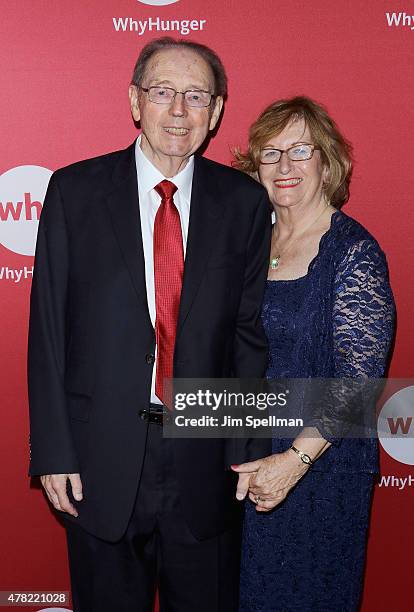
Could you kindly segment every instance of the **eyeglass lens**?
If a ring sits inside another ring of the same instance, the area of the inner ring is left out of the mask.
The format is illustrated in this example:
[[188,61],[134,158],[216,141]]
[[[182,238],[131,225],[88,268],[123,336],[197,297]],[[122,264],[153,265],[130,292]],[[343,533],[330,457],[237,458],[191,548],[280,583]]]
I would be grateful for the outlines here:
[[149,100],[157,104],[168,104],[173,101],[177,93],[184,93],[184,100],[187,105],[193,107],[204,107],[210,104],[212,95],[208,92],[197,90],[191,90],[184,92],[177,92],[172,88],[154,86],[148,89]]
[[261,163],[277,163],[281,159],[282,152],[286,152],[287,156],[293,161],[303,161],[311,158],[313,153],[314,148],[312,145],[303,143],[294,146],[284,151],[281,150],[268,148],[261,151],[260,158]]

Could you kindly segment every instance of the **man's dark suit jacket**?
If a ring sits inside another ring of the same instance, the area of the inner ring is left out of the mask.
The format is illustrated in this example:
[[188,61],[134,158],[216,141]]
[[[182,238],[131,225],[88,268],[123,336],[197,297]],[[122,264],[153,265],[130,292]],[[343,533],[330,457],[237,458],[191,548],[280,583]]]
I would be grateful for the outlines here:
[[[70,518],[92,534],[114,542],[125,532],[133,506],[144,456],[147,423],[139,417],[139,411],[149,405],[155,338],[147,303],[134,144],[127,149],[71,165],[52,174],[39,225],[31,300],[29,335],[28,376],[31,426],[31,448],[30,475],[80,472],[85,496],[77,505],[79,518]],[[188,240],[174,359],[174,377],[263,377],[267,361],[267,346],[261,323],[260,311],[268,265],[270,230],[269,202],[264,188],[244,174],[201,157],[195,157]],[[196,538],[203,539],[220,533],[232,522],[241,505],[235,501],[236,478],[227,465],[261,457],[271,453],[268,440],[183,439],[174,441],[175,459],[186,521]]]

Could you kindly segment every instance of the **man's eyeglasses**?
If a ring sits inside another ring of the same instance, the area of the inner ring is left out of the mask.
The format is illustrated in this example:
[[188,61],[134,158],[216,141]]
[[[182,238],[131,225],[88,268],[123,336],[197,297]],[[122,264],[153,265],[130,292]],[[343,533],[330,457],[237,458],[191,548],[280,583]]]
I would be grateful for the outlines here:
[[171,104],[174,100],[177,94],[178,93],[183,95],[185,104],[190,107],[199,108],[208,107],[215,95],[203,90],[188,90],[184,92],[181,92],[169,87],[152,86],[148,88],[141,87],[142,90],[147,93],[150,101],[156,104]]
[[283,150],[268,147],[261,150],[260,153],[260,164],[273,164],[279,162],[283,153],[286,153],[289,159],[293,161],[304,161],[313,157],[314,150],[320,150],[320,147],[307,143],[298,143],[287,149]]

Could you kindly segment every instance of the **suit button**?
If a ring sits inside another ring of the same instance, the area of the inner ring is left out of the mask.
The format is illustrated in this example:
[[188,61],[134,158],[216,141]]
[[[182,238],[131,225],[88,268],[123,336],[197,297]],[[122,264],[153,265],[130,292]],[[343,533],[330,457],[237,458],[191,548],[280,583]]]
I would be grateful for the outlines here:
[[145,357],[147,364],[153,364],[155,361],[155,356],[152,354],[146,354],[146,357]]

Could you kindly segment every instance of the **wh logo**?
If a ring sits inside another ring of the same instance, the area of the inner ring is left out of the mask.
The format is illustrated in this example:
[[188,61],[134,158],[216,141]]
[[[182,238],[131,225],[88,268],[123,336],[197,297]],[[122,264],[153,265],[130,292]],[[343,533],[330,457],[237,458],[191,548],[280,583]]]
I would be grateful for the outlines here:
[[[22,219],[23,205],[23,201],[19,201],[15,203],[11,201],[3,202],[0,201],[0,221],[6,221],[9,219],[16,221]],[[36,210],[35,217],[39,222],[42,205],[40,201],[32,201],[31,193],[24,193],[24,216],[26,220],[33,220],[33,216],[32,212],[33,206]]]
[[29,165],[27,166],[19,166],[8,171],[0,176],[0,243],[10,250],[16,253],[30,256],[34,256],[38,225],[44,198],[49,180],[52,173],[49,169],[38,166]]
[[392,435],[396,435],[400,432],[405,435],[409,433],[411,426],[413,418],[411,416],[405,418],[401,417],[395,418],[391,417],[387,417],[387,420],[390,432]]
[[387,401],[382,408],[378,418],[378,434],[380,442],[384,450],[393,458],[402,463],[410,465],[414,465],[414,386],[408,386],[394,393]]

